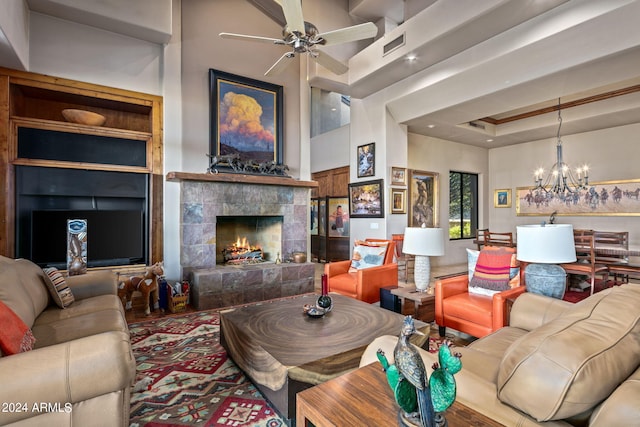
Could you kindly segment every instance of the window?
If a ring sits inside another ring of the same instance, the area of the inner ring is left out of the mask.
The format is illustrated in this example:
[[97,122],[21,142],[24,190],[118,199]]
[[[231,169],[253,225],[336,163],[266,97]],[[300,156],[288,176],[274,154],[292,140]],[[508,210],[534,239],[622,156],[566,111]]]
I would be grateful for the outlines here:
[[466,239],[475,237],[478,221],[478,175],[469,173],[457,172],[450,172],[450,183],[449,187],[450,191],[449,214],[449,235],[450,239]]

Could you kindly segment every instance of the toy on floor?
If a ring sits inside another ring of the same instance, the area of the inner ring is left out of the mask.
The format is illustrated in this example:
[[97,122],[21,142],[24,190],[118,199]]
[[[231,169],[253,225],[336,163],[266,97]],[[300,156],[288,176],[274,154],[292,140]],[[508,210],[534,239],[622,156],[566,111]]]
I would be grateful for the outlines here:
[[132,295],[134,291],[138,291],[142,293],[145,310],[145,315],[149,316],[151,311],[150,306],[150,296],[153,300],[153,304],[157,309],[158,303],[158,277],[164,275],[163,262],[158,262],[147,268],[144,276],[132,276],[122,281],[118,280],[118,294],[126,311],[132,309]]

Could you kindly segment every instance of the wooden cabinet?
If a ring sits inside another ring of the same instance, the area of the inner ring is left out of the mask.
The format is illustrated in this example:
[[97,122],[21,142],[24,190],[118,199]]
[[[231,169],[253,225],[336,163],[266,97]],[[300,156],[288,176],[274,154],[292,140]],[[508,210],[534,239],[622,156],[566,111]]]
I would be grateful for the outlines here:
[[312,180],[318,182],[318,188],[312,190],[312,197],[337,196],[347,194],[350,175],[350,170],[349,166],[318,172],[312,174]]
[[[110,203],[117,198],[126,199],[133,193],[145,216],[145,235],[148,264],[163,259],[163,190],[162,97],[38,74],[0,68],[0,201],[3,207],[2,222],[0,228],[0,254],[10,257],[16,256],[16,248],[20,246],[19,225],[31,208],[31,204],[49,206],[50,200],[62,197],[76,197],[67,204],[72,204],[83,198],[94,200],[104,196]],[[61,113],[63,109],[87,110],[103,115],[106,119],[102,126],[92,126],[67,122]],[[87,178],[96,182],[78,188],[64,188],[55,181],[66,175],[75,176],[76,182]],[[105,176],[118,176],[119,185],[102,185]],[[133,190],[122,190],[130,182],[135,182]],[[113,236],[126,245],[126,236]],[[38,177],[39,186],[34,184],[34,177]],[[131,202],[123,200],[124,205]]]

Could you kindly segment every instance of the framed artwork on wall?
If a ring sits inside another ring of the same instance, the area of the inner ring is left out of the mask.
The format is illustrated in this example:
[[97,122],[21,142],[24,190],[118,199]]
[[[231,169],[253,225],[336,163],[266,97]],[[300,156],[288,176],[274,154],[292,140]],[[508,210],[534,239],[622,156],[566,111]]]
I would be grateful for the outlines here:
[[424,224],[428,227],[438,227],[438,173],[432,172],[427,172],[415,170],[411,170],[409,184],[409,227],[419,227]]
[[349,211],[348,207],[349,201],[348,197],[328,197],[328,237],[349,237]]
[[378,180],[363,182],[349,184],[349,209],[351,218],[384,218],[383,179]]
[[406,189],[401,189],[391,188],[391,214],[406,214],[406,196],[407,192]]
[[357,178],[375,176],[375,143],[372,142],[368,144],[362,145],[357,147],[357,157],[358,161],[357,170]]
[[495,189],[494,192],[494,207],[499,208],[511,208],[512,202],[511,189]]
[[318,200],[318,236],[325,236],[326,230],[326,215],[327,209],[326,198],[323,197]]
[[540,215],[547,216],[553,213],[559,216],[565,215],[572,216],[640,216],[640,179],[612,181],[589,183],[589,188],[561,197],[530,187],[516,187],[516,212],[518,216],[535,216]]
[[273,84],[216,70],[210,68],[210,156],[222,156],[237,155],[239,161],[251,160],[260,163],[273,161],[277,164],[282,164],[283,158],[283,87]]
[[318,209],[319,203],[318,198],[312,198],[310,201],[310,233],[313,237],[313,235],[318,235],[319,215]]
[[391,170],[391,185],[406,185],[406,168],[396,167],[392,167]]

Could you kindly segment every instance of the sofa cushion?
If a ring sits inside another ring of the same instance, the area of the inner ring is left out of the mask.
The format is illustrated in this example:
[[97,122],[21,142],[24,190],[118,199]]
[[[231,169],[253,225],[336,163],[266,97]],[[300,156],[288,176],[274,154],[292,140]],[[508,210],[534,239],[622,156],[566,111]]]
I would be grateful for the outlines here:
[[523,411],[539,421],[556,420],[568,418],[589,410],[606,398],[639,366],[640,359],[631,355],[640,354],[640,312],[637,308],[640,304],[640,285],[630,284],[615,287],[598,293],[569,308],[559,317],[537,328],[513,343],[503,357],[498,376],[498,396],[500,400]]
[[387,249],[388,243],[384,242],[369,242],[357,241],[356,240],[351,263],[350,272],[356,271],[362,269],[383,265]]
[[30,297],[36,317],[40,313],[49,305],[50,297],[45,285],[45,274],[39,266],[31,261],[26,259],[14,259],[14,265],[20,278],[20,283]]
[[469,283],[469,292],[485,295],[490,295],[510,288],[509,282],[512,259],[515,252],[515,248],[497,247],[486,246],[480,251],[473,275]]
[[74,296],[61,273],[54,267],[44,268],[45,276],[45,282],[53,300],[57,306],[64,309],[74,302]]
[[[0,256],[0,276],[2,280],[0,287],[0,300],[6,304],[15,313],[19,316],[28,327],[32,327],[36,317],[40,314],[40,310],[35,307],[34,302],[26,287],[23,286],[23,282],[28,280],[17,267],[16,260]],[[48,296],[43,282],[40,286],[48,302]]]
[[11,355],[31,350],[35,341],[35,339],[31,331],[21,318],[14,313],[7,305],[0,301],[0,325],[3,325],[0,329],[0,355]]
[[592,414],[589,423],[589,427],[629,426],[640,424],[640,405],[638,404],[640,396],[640,367],[635,372],[616,389]]
[[[67,317],[62,314],[60,309],[56,307],[52,307],[47,310],[43,314],[47,322],[42,322],[38,319],[32,329],[33,333],[37,340],[34,347],[36,349],[67,342],[70,342],[77,339],[112,331],[124,332],[128,334],[128,327],[126,321],[121,313],[121,309],[104,309],[91,313],[81,314],[71,317]],[[61,314],[58,320],[52,321],[56,314]],[[113,300],[118,300],[116,296],[109,296]],[[53,315],[49,316],[46,313],[51,310]]]

